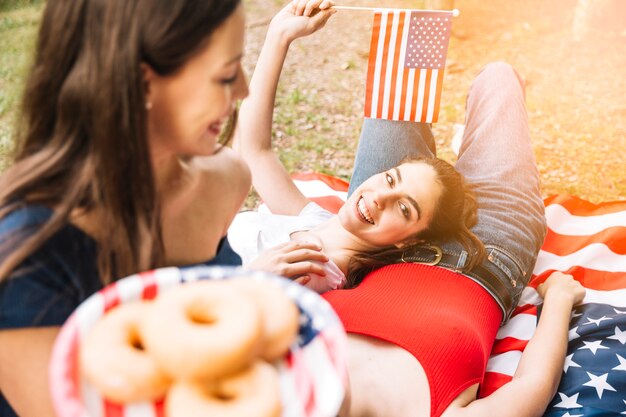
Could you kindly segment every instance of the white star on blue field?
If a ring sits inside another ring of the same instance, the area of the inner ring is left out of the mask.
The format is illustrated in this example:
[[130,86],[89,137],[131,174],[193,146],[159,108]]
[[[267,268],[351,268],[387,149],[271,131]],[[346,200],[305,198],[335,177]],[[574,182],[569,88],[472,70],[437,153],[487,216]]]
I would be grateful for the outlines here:
[[570,340],[566,357],[564,362],[562,378],[556,394],[543,417],[602,417],[626,415],[626,315],[624,311],[605,304],[588,304],[577,307],[570,324]]

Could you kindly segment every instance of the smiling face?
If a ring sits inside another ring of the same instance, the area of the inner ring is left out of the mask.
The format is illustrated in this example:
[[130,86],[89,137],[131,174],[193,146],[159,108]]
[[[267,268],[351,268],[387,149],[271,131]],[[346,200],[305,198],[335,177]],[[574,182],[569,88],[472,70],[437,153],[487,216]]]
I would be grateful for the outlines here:
[[365,246],[371,249],[384,247],[402,242],[428,227],[436,208],[436,204],[443,190],[434,168],[423,162],[409,162],[373,176],[358,187],[338,213],[339,220],[344,229],[356,237]]
[[163,155],[212,155],[216,149],[216,141],[223,125],[231,113],[237,100],[247,97],[248,90],[241,64],[244,45],[244,26],[245,22],[243,6],[239,5],[235,10],[212,34],[206,46],[197,54],[190,59],[174,74],[161,76],[146,65],[144,69],[147,86],[146,98],[149,104],[148,119],[148,134],[153,158],[158,158]]

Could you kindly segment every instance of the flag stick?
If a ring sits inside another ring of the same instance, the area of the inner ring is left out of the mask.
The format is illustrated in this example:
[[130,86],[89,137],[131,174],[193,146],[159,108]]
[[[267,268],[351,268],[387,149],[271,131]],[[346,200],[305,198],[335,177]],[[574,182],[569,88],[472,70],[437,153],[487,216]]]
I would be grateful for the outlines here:
[[[338,10],[344,10],[365,11],[372,11],[381,10],[381,8],[368,7],[354,6],[338,6],[336,5],[331,7]],[[460,12],[458,9],[453,9],[451,11],[454,17],[455,17],[459,16]],[[421,10],[419,11],[428,12],[436,12],[445,11],[443,10]]]

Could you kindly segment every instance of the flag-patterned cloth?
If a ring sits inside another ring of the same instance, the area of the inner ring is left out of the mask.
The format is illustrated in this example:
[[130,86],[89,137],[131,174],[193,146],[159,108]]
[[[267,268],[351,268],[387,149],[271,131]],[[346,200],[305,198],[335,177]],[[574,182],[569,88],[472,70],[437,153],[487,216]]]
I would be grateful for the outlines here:
[[570,273],[587,288],[585,301],[573,311],[570,327],[568,350],[559,387],[545,414],[546,417],[607,416],[626,415],[626,202],[610,202],[596,205],[570,196],[556,196],[546,200],[546,214],[549,230],[539,256],[530,285],[525,289],[515,314],[509,323],[499,330],[480,395],[487,395],[511,379],[527,342],[534,333],[542,302],[534,289],[553,271],[558,270]]
[[446,57],[451,29],[452,11],[424,11],[397,9],[380,9],[375,11],[368,65],[364,117],[373,118],[425,122],[436,122],[438,118]]
[[[593,204],[575,197],[558,195],[545,200],[548,233],[539,255],[530,284],[524,291],[518,306],[509,322],[499,330],[480,391],[480,397],[488,395],[512,379],[523,351],[535,331],[542,302],[535,289],[552,272],[558,270],[572,274],[588,290],[584,302],[573,311],[570,326],[568,349],[560,385],[544,416],[549,417],[593,417],[626,415],[626,201]],[[307,174],[298,176],[296,183],[303,193],[330,211],[336,211],[337,199],[346,197],[347,183],[331,181],[326,175]]]

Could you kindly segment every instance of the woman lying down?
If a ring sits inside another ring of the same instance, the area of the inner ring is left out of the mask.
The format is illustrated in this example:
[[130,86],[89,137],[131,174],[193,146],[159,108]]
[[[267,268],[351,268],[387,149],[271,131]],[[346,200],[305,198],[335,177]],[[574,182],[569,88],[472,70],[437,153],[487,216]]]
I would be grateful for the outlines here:
[[545,222],[526,118],[523,86],[516,72],[504,63],[489,64],[475,80],[468,98],[466,132],[456,167],[435,157],[434,141],[429,125],[368,119],[364,124],[348,200],[336,216],[307,200],[295,186],[271,146],[272,119],[277,83],[291,41],[318,31],[335,12],[328,0],[293,1],[273,18],[250,85],[250,96],[242,103],[234,147],[249,164],[255,188],[274,215],[250,213],[236,219],[228,234],[232,245],[248,267],[280,273],[323,293],[340,317],[348,333],[350,391],[340,416],[540,416],[555,392],[566,350],[569,317],[572,307],[584,298],[584,288],[569,276],[554,272],[538,289],[545,303],[537,331],[525,350],[513,380],[485,399],[475,399],[499,325],[507,320],[529,278],[545,233]]

